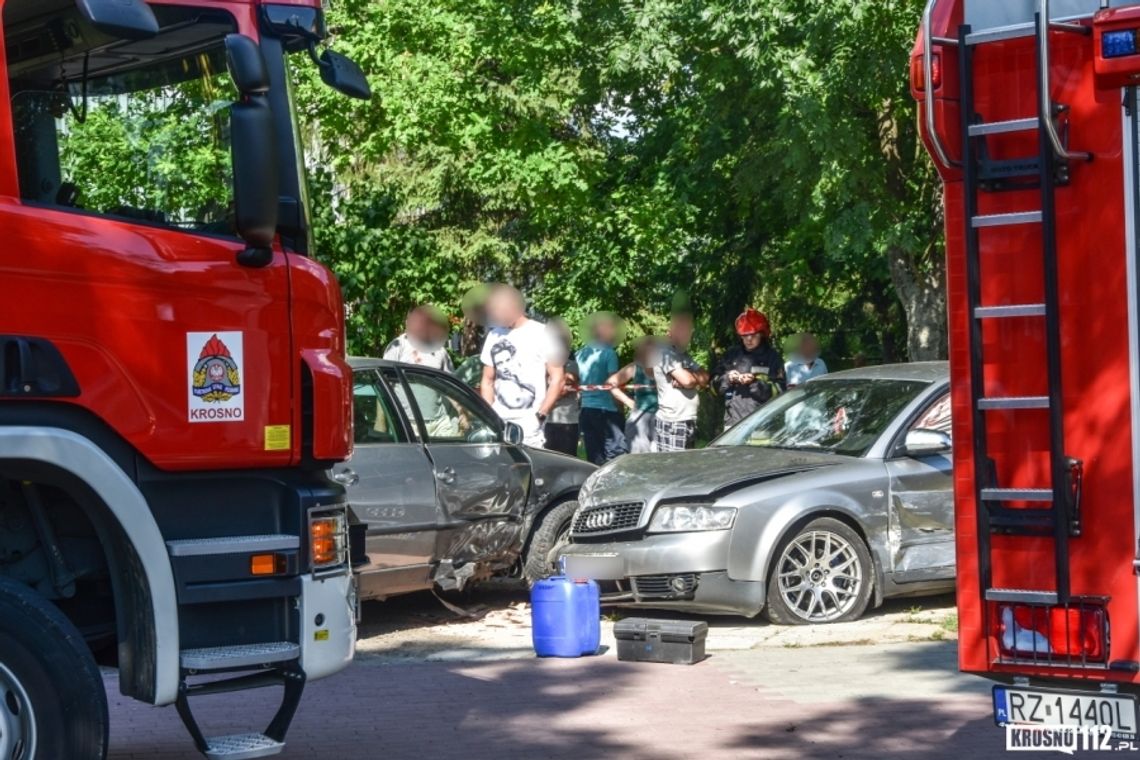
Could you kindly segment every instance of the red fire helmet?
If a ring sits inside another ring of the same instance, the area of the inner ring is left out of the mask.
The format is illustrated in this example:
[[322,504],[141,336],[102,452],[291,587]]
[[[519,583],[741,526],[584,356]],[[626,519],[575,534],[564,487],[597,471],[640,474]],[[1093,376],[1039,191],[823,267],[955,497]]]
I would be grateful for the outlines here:
[[764,314],[753,308],[749,307],[737,319],[735,323],[736,332],[742,336],[752,334],[760,334],[766,337],[770,337],[771,333],[771,326],[768,317]]

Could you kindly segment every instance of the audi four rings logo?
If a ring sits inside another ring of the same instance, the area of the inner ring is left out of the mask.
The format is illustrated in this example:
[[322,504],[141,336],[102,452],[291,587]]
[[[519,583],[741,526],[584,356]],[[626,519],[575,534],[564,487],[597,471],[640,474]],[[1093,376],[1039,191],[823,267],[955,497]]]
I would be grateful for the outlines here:
[[591,530],[601,530],[612,526],[615,519],[615,514],[613,509],[606,509],[604,510],[598,510],[590,513],[585,516],[584,527]]

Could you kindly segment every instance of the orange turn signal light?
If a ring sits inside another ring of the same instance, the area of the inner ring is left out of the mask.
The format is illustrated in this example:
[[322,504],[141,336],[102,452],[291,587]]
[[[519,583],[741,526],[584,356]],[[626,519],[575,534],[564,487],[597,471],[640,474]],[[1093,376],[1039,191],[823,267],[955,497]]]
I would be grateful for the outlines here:
[[344,510],[309,516],[309,541],[311,566],[315,570],[327,569],[345,563],[347,559],[347,525]]
[[312,560],[315,565],[323,565],[333,563],[337,561],[338,557],[336,542],[332,537],[328,538],[314,538],[312,542]]
[[250,559],[250,571],[252,575],[257,576],[273,575],[284,571],[284,556],[271,553],[265,554],[252,555]]

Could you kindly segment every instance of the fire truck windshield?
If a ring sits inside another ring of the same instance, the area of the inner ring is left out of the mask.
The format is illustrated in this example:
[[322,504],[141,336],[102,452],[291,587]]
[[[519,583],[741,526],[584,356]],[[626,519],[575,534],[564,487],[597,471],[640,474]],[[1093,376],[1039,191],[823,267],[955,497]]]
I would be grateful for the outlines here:
[[[152,6],[161,30],[157,37],[139,40],[119,39],[96,30],[79,14],[73,1],[9,0],[4,5],[4,29],[20,197],[26,202],[205,234],[236,236],[233,165],[230,141],[231,105],[240,97],[226,67],[225,37],[238,29],[233,17],[220,9],[163,5]],[[307,227],[300,159],[290,114],[282,113],[278,138],[291,137],[279,169],[296,168],[297,177],[280,176],[282,195],[297,195],[292,229],[302,232]],[[279,43],[264,52],[283,57]]]

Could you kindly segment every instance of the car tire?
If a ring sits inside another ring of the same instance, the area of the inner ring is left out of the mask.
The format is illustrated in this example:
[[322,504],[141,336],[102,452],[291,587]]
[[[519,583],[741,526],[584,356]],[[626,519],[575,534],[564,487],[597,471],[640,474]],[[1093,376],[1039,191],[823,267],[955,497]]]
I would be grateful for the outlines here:
[[524,568],[524,576],[528,583],[532,584],[536,581],[557,574],[557,568],[553,558],[554,552],[568,540],[573,515],[578,510],[578,501],[572,500],[559,503],[541,514],[533,527],[528,547],[525,554]]
[[832,518],[815,518],[788,533],[773,555],[768,577],[767,596],[767,616],[771,622],[780,625],[803,625],[848,622],[860,618],[871,601],[874,583],[874,567],[870,553],[862,537],[846,523]]
[[69,760],[103,760],[108,752],[108,710],[105,690],[99,670],[80,632],[54,605],[22,584],[0,577],[0,756],[42,760],[65,757]]

